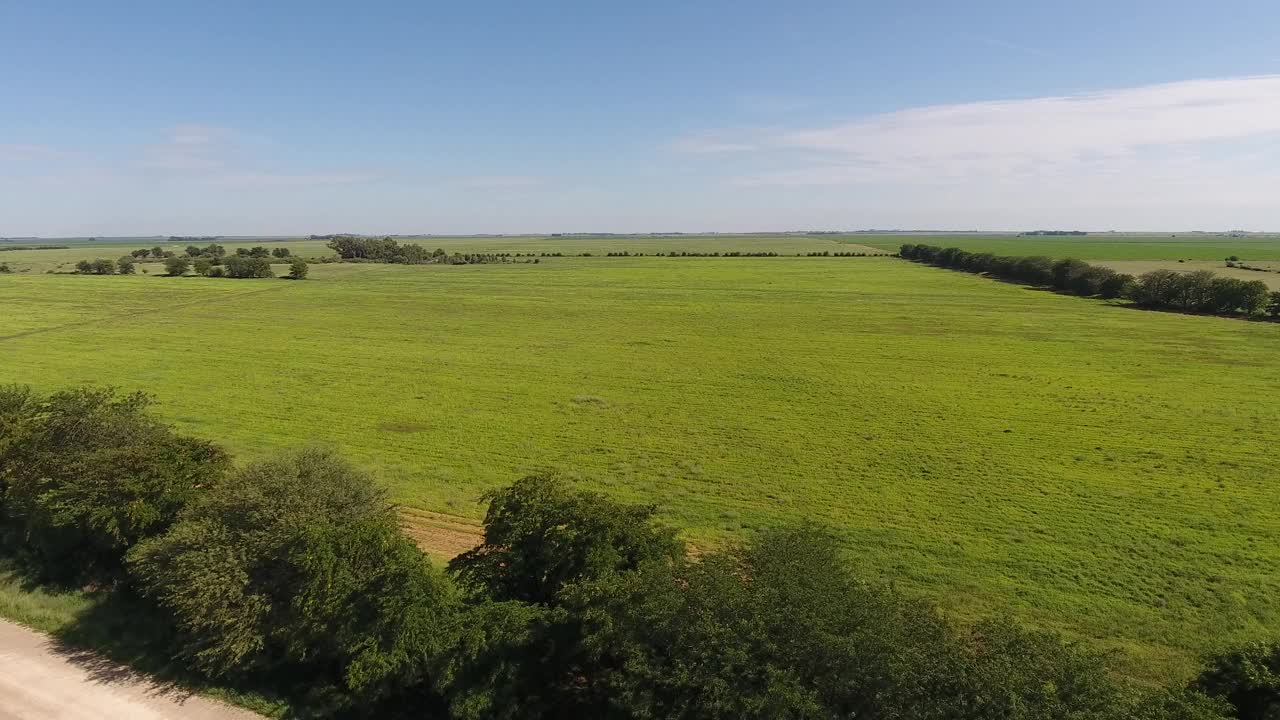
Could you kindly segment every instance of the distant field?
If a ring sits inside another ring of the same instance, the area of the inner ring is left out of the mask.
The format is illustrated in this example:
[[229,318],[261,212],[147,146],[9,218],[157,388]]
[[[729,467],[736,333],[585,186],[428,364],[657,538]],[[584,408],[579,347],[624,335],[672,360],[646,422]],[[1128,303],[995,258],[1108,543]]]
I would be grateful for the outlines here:
[[187,430],[225,442],[244,458],[309,442],[333,443],[381,476],[397,500],[421,511],[418,537],[455,548],[480,513],[479,493],[536,468],[557,467],[618,498],[660,502],[663,516],[700,544],[714,544],[766,526],[812,519],[837,528],[859,567],[966,615],[1004,610],[1125,651],[1155,674],[1180,674],[1207,647],[1280,632],[1280,472],[1275,462],[1280,426],[1280,333],[1273,324],[1139,311],[884,258],[553,258],[536,265],[440,266],[316,265],[309,281],[0,274],[0,382],[27,382],[46,389],[93,381],[153,391],[164,414]]
[[[651,253],[690,252],[776,252],[789,255],[811,252],[896,252],[897,246],[889,250],[857,244],[858,235],[807,235],[791,234],[731,235],[545,236],[444,237],[438,236],[398,238],[402,242],[411,242],[449,251],[499,253],[549,253],[605,255],[609,252]],[[205,245],[208,241],[170,242],[153,238],[90,240],[83,239],[48,241],[69,245],[68,249],[48,250],[24,250],[0,252],[0,262],[8,262],[15,270],[24,272],[71,271],[78,260],[100,258],[116,259],[134,249],[158,246],[180,254],[188,244]],[[300,238],[233,238],[216,241],[230,250],[257,245],[268,247],[285,246],[294,254],[306,257],[334,256],[325,241]],[[29,245],[44,241],[13,241],[11,245]],[[158,261],[151,268],[160,268]]]
[[1171,235],[1092,234],[1076,237],[992,235],[870,236],[853,236],[852,241],[884,249],[896,250],[904,242],[921,242],[944,247],[953,246],[976,252],[989,252],[1005,255],[1043,255],[1057,258],[1072,257],[1087,260],[1222,260],[1233,255],[1249,260],[1280,260],[1280,235],[1236,237],[1224,235],[1186,234]]
[[1182,272],[1190,272],[1200,270],[1208,270],[1216,274],[1248,281],[1257,280],[1264,282],[1273,290],[1280,290],[1280,262],[1253,262],[1248,264],[1254,267],[1264,268],[1269,271],[1251,270],[1227,267],[1224,261],[1188,261],[1184,262],[1151,260],[1104,260],[1100,264],[1124,273],[1128,273],[1137,276],[1155,269],[1167,269]]

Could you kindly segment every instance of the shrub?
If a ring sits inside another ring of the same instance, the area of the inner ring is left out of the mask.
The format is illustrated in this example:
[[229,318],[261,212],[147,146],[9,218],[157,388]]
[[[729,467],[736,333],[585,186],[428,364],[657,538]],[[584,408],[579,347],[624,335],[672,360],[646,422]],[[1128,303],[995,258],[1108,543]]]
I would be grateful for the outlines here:
[[26,391],[8,391],[8,417],[3,423],[7,440],[0,449],[0,475],[3,479],[5,519],[11,545],[19,549],[35,573],[59,581],[86,580],[109,582],[122,578],[124,554],[139,541],[166,530],[195,490],[219,477],[229,464],[226,454],[215,445],[179,434],[149,414],[150,399],[141,394],[122,395],[112,389],[81,388],[38,398]]
[[289,248],[283,247],[276,247],[271,250],[271,256],[278,258],[283,258],[290,257],[291,253]]
[[301,280],[307,277],[309,269],[308,263],[303,259],[299,257],[294,257],[290,264],[290,269],[289,278],[295,280]]
[[1135,281],[1132,275],[1116,273],[1111,273],[1104,276],[1099,283],[1098,290],[1098,294],[1105,299],[1114,299],[1124,297]]
[[123,256],[116,262],[117,272],[121,275],[131,275],[136,273],[136,267],[133,258],[130,256]]
[[1226,653],[1210,659],[1207,667],[1193,683],[1193,687],[1229,703],[1235,711],[1234,717],[1244,720],[1273,720],[1280,717],[1280,644],[1254,643],[1243,648]]
[[171,276],[180,276],[185,274],[190,267],[191,263],[189,258],[182,256],[175,256],[166,258],[164,265],[167,274]]
[[488,494],[489,507],[486,514],[484,540],[480,546],[455,558],[449,565],[465,588],[497,601],[512,600],[551,605],[564,585],[636,568],[643,561],[678,557],[684,549],[672,530],[655,526],[651,521],[656,508],[613,503],[596,493],[572,491],[563,480],[552,474],[530,475],[507,488]]
[[213,266],[211,259],[202,256],[196,258],[193,263],[194,272],[198,275],[204,276],[208,276]]
[[268,260],[264,257],[251,257],[237,254],[236,256],[227,257],[224,262],[226,276],[233,278],[270,278],[275,276]]
[[429,659],[445,641],[453,599],[448,583],[399,530],[395,512],[369,477],[326,450],[307,450],[246,466],[212,486],[186,509],[170,531],[137,547],[129,562],[144,592],[171,613],[185,642],[179,653],[211,676],[247,676],[263,672],[376,696],[419,681]]

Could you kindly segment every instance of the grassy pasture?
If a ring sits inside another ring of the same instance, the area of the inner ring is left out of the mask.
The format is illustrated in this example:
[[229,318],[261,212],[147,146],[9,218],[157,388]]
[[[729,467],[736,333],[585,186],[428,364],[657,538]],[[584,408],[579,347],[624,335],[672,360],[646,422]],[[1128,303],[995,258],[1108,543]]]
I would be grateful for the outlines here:
[[[516,253],[549,253],[605,255],[612,251],[651,254],[661,252],[775,252],[792,255],[816,251],[877,253],[897,251],[897,244],[890,249],[858,245],[858,235],[755,234],[743,235],[639,235],[555,236],[546,235],[467,237],[428,236],[398,237],[401,242],[418,243],[432,249],[439,247],[449,252]],[[7,262],[18,272],[72,271],[76,262],[83,259],[105,258],[116,259],[132,250],[157,246],[181,254],[188,244],[207,245],[208,241],[175,242],[154,238],[106,238],[92,241],[85,239],[0,242],[0,249],[6,245],[63,244],[69,248],[49,250],[17,250],[0,252],[0,262]],[[239,247],[288,247],[293,254],[309,258],[335,255],[323,241],[300,238],[263,237],[221,239],[216,241],[232,252]],[[139,265],[156,273],[163,272],[160,261]]]
[[378,473],[398,501],[416,509],[479,518],[479,493],[535,468],[558,467],[619,498],[654,502],[697,543],[715,544],[770,525],[813,519],[838,529],[858,566],[966,615],[1004,610],[1126,652],[1156,676],[1184,673],[1201,650],[1280,629],[1280,508],[1274,452],[1280,433],[1280,333],[1270,324],[1139,311],[884,258],[554,258],[535,265],[446,266],[318,265],[307,282],[21,274],[0,276],[0,382],[29,382],[45,390],[90,381],[145,388],[162,399],[161,413],[192,432],[224,441],[244,457],[310,442],[333,443]]

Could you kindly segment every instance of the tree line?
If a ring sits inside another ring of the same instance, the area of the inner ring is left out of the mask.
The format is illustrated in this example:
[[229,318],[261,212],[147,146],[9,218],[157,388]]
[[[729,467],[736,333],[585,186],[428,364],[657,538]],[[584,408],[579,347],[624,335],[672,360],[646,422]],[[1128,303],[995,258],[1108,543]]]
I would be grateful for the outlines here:
[[1248,281],[1216,275],[1207,270],[1182,273],[1166,269],[1153,270],[1136,277],[1076,259],[1053,259],[1041,256],[998,256],[991,253],[976,253],[953,247],[945,248],[920,244],[903,244],[898,254],[903,258],[936,266],[983,274],[1087,297],[1097,296],[1106,299],[1126,298],[1141,307],[1192,313],[1247,317],[1267,313],[1280,318],[1280,291],[1273,292],[1262,281]]
[[[270,261],[264,256],[238,253],[230,256],[216,256],[204,254],[193,257],[170,253],[163,260],[166,276],[182,276],[193,270],[198,275],[208,277],[246,278],[273,278],[275,274]],[[107,259],[81,260],[75,265],[79,274],[109,275],[131,275],[137,273],[133,256],[124,256],[116,260]],[[301,280],[307,277],[309,270],[309,263],[301,257],[294,256],[289,259],[289,279]],[[289,255],[276,255],[281,259]]]
[[421,245],[410,243],[400,243],[391,237],[373,238],[340,235],[334,237],[325,245],[337,253],[342,260],[407,264],[446,264],[453,265],[503,263],[512,261],[510,254],[492,253],[449,253],[439,247],[432,252]]
[[535,474],[489,494],[482,544],[440,568],[402,534],[396,511],[370,477],[330,450],[304,449],[237,465],[219,444],[185,434],[155,418],[146,395],[85,387],[43,395],[23,386],[0,387],[0,547],[34,583],[91,588],[134,614],[131,629],[148,637],[145,652],[171,659],[191,677],[227,687],[280,693],[301,716],[412,718],[851,718],[943,720],[1205,720],[1274,718],[1280,707],[1280,645],[1256,645],[1216,657],[1190,685],[1150,688],[1117,678],[1104,656],[1048,632],[1027,630],[1004,618],[959,625],[929,605],[851,571],[834,536],[814,525],[770,530],[741,545],[693,556],[674,530],[656,521],[654,509],[579,490],[555,474]]
[[11,251],[42,250],[57,249],[69,249],[70,246],[64,245],[43,244],[39,245],[32,245],[0,246],[0,252]]

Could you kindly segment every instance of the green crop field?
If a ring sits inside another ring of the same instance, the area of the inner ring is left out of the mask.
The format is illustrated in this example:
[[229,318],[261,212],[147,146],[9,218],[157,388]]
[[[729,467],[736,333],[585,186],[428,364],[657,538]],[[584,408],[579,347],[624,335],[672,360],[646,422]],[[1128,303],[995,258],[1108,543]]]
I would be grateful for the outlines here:
[[[160,412],[190,432],[222,441],[244,458],[307,443],[332,443],[378,474],[399,502],[413,508],[479,518],[479,494],[536,468],[558,468],[620,499],[651,501],[695,543],[713,545],[771,525],[813,520],[835,528],[861,570],[940,603],[960,617],[1004,611],[1123,652],[1149,677],[1183,675],[1201,651],[1280,630],[1280,472],[1274,458],[1280,432],[1280,327],[1273,324],[1139,311],[886,258],[564,258],[534,264],[457,266],[315,265],[308,281],[79,276],[31,272],[0,275],[0,382],[26,382],[47,390],[90,381],[148,390],[161,401]],[[508,241],[536,251],[587,241],[596,253],[613,239],[472,239],[471,248],[491,250]],[[793,248],[841,249],[832,238],[786,236]],[[686,238],[682,244],[748,251],[744,241]],[[79,249],[4,253],[23,263],[42,252],[86,256]]]

